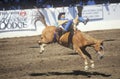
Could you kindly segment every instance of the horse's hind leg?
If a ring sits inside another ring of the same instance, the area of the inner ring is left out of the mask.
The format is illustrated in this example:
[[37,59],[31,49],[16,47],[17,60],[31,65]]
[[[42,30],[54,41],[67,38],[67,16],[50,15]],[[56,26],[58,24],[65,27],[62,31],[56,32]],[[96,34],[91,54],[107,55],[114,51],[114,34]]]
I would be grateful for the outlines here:
[[44,48],[46,44],[41,44],[39,45],[40,49],[40,54],[42,54],[43,53],[45,49]]
[[88,70],[89,66],[88,68],[88,63],[87,58],[78,46],[77,49],[75,46],[74,49],[84,60],[85,67],[83,68],[86,70]]

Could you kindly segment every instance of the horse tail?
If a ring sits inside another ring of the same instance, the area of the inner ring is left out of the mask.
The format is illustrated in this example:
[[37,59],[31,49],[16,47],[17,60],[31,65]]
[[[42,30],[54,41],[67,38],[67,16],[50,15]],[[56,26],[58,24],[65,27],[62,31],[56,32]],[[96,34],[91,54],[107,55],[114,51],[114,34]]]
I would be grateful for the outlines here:
[[43,12],[40,12],[38,8],[35,6],[34,5],[35,10],[36,8],[39,14],[40,15],[35,18],[35,22],[40,21],[45,25],[46,28],[48,26],[45,20],[45,16],[41,13]]

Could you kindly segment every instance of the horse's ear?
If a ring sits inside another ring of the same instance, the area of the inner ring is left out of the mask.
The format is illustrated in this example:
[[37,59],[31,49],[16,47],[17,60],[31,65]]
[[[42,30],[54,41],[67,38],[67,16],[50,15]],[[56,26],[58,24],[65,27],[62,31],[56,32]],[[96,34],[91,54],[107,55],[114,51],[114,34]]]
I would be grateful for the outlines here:
[[105,41],[103,40],[99,40],[100,43],[103,43]]
[[100,40],[101,47],[102,46],[104,45],[104,40]]

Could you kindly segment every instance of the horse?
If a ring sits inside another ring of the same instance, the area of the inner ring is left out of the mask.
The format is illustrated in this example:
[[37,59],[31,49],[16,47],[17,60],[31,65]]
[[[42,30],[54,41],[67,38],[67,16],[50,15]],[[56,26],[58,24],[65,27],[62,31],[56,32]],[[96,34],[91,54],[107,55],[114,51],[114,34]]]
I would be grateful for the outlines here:
[[[85,50],[86,48],[86,47],[90,46],[94,48],[97,53],[99,54],[99,58],[102,59],[104,56],[104,50],[103,43],[104,41],[103,40],[99,40],[95,38],[94,38],[91,36],[80,31],[81,30],[77,30],[73,32],[75,33],[74,34],[71,40],[72,40],[73,51],[74,50],[76,52],[83,58],[85,66],[84,67],[85,70],[88,70],[89,66],[88,65],[88,61],[87,56],[90,60],[91,66],[91,68],[94,68],[94,62],[91,55]],[[70,32],[68,32],[66,33],[60,37],[59,42],[59,44],[63,45],[67,47],[68,47],[68,39]]]
[[[71,32],[67,32],[61,35],[60,32],[61,34],[61,29],[56,29],[58,28],[55,26],[49,26],[46,24],[44,15],[39,11],[40,15],[39,19],[38,17],[37,20],[40,19],[43,24],[45,25],[45,29],[43,30],[39,40],[38,43],[40,47],[40,52],[43,53],[44,51],[44,46],[47,44],[54,42],[55,38],[56,39],[58,43],[64,46],[69,47],[71,43],[72,45],[72,49],[76,52],[82,57],[84,61],[84,66],[85,64],[84,69],[87,70],[88,70],[89,66],[88,65],[88,61],[87,56],[90,60],[91,66],[91,68],[94,68],[94,62],[91,56],[85,49],[86,47],[91,46],[92,46],[99,55],[99,58],[102,59],[104,55],[104,53],[103,40],[99,40],[95,38],[94,38],[91,36],[82,32],[79,30],[74,30],[74,34],[71,36],[70,35]],[[69,41],[69,37],[71,37],[71,40],[72,41]],[[71,42],[70,44],[68,43]],[[56,31],[57,30],[57,33]]]

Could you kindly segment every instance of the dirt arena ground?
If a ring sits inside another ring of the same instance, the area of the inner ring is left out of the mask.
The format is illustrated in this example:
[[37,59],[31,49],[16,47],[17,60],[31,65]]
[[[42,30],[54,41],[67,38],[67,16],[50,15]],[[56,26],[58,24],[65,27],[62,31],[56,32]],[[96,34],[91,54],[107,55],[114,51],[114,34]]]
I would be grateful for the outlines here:
[[107,40],[107,41],[104,42],[105,52],[105,56],[102,60],[98,60],[97,54],[95,52],[91,47],[87,48],[87,51],[92,55],[94,60],[95,60],[95,68],[93,69],[90,68],[88,71],[84,71],[84,68],[83,61],[79,55],[72,50],[59,45],[57,43],[51,44],[49,44],[46,48],[45,52],[42,54],[39,53],[39,49],[36,41],[39,39],[39,36],[25,37],[18,38],[0,39],[0,79],[120,79],[120,29],[115,29],[117,30],[107,30],[101,31],[85,32],[96,38]]

